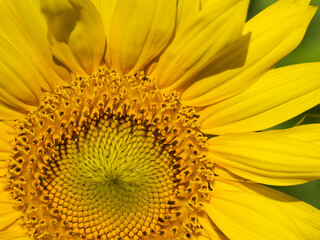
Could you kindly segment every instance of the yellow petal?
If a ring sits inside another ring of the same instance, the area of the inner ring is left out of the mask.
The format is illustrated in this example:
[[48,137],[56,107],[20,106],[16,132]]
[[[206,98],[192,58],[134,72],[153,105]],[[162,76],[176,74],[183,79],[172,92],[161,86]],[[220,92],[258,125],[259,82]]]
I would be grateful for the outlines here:
[[[10,195],[8,191],[4,190],[4,184],[2,183],[0,183],[0,210],[0,232],[15,222],[21,216],[21,212],[14,209],[13,207],[14,205],[11,198],[10,199]],[[0,239],[4,239],[2,238],[0,238]]]
[[209,65],[215,58],[218,52],[224,48],[237,40],[240,36],[246,16],[248,1],[246,0],[238,1],[230,0],[222,2],[215,7],[207,8],[197,14],[191,19],[183,24],[177,33],[171,44],[161,56],[155,73],[156,81],[158,87],[167,91],[176,90],[182,88],[192,80],[198,73]]
[[216,163],[215,164],[214,173],[218,176],[223,178],[226,179],[234,181],[247,182],[253,182],[249,180],[238,176],[234,174],[226,169],[222,167]]
[[[107,0],[109,1],[103,0],[91,0],[96,7],[99,12],[103,23],[107,41],[107,49],[111,48],[110,47],[110,34],[112,19],[117,0]],[[106,55],[106,62],[108,67],[110,68],[111,66],[111,56],[108,56]],[[108,57],[110,58],[107,59],[107,57]]]
[[[190,82],[191,86],[190,85],[185,88],[180,89],[182,93],[180,101],[186,105],[193,105],[198,106],[198,104],[193,104],[198,100],[198,96],[201,100],[203,97],[208,99],[208,96],[213,97],[214,94],[207,95],[208,89],[216,88],[220,84],[219,81],[210,81],[211,77],[223,73],[232,69],[237,69],[243,66],[246,62],[248,50],[250,43],[251,37],[250,33],[240,37],[236,42],[235,42],[229,46],[222,49],[214,58],[206,68],[200,71]],[[199,78],[200,79],[199,83],[198,82]],[[203,105],[207,105],[206,103]]]
[[229,190],[219,186],[219,180],[216,180],[213,186],[212,196],[209,202],[204,203],[204,209],[209,217],[222,231],[229,239],[236,240],[274,239],[304,239],[295,222],[289,217],[287,213],[280,208],[277,204],[257,194],[239,190]]
[[177,27],[178,29],[181,25],[182,24],[199,11],[200,11],[201,7],[201,1],[199,0],[187,0],[183,1],[178,1],[177,12]]
[[[12,156],[12,147],[10,143],[5,141],[6,140],[0,139],[0,169],[7,169],[8,167],[8,158],[9,160]],[[1,131],[0,133],[3,134]]]
[[198,219],[199,222],[205,231],[209,236],[210,238],[208,239],[219,240],[227,240],[227,237],[216,227],[212,221],[211,221],[206,217],[199,216]]
[[9,106],[5,105],[1,103],[0,104],[0,120],[10,120],[21,119],[25,117],[26,116],[26,112],[24,113],[18,111],[20,110],[14,109],[13,109]]
[[[42,77],[25,55],[21,54],[21,52],[7,40],[0,37],[0,46],[1,44],[0,53],[1,57],[0,64],[0,72],[1,76],[0,89],[0,119],[14,119],[16,116],[14,112],[26,113],[38,106],[42,98],[42,93],[40,84],[38,80]],[[9,112],[13,112],[12,114],[8,114]]]
[[12,148],[11,141],[12,141],[14,137],[15,129],[10,126],[7,122],[1,121],[0,122],[0,160],[4,159],[2,158],[3,152],[10,154],[12,153]]
[[228,133],[255,131],[265,129],[271,127],[287,120],[313,107],[320,103],[320,63],[308,63],[304,64],[293,65],[271,70],[265,74],[250,88],[246,91],[236,96],[206,108],[199,112],[200,116],[201,130],[208,134],[214,134],[218,135]]
[[[21,213],[19,211],[15,210],[11,210],[9,214],[6,210],[2,209],[2,211],[0,213],[0,231],[7,227],[11,224],[15,222],[21,215]],[[6,205],[6,209],[8,208]],[[3,205],[2,203],[1,205]]]
[[1,131],[11,135],[16,133],[15,126],[15,122],[13,121],[0,121],[0,129]]
[[229,3],[227,2],[229,1],[212,0],[186,0],[182,1],[178,1],[177,10],[177,27],[175,28],[178,28],[186,21],[193,17],[194,14],[197,14],[198,11],[201,11],[209,7],[215,6],[216,8],[221,6],[218,5]]
[[106,61],[111,58],[112,62],[112,66],[118,71],[131,75],[142,69],[165,48],[172,36],[175,25],[176,9],[176,1],[159,1],[151,0],[153,1],[138,0],[132,1],[118,0],[114,12],[112,20],[110,36],[110,44],[108,44],[107,57]]
[[218,0],[201,0],[201,7],[204,8],[209,7],[217,3],[217,1],[220,1]]
[[210,240],[212,239],[204,236],[199,236],[198,235],[197,240]]
[[[277,63],[285,56],[295,49],[301,41],[304,35],[308,25],[316,10],[316,7],[312,7],[307,5],[309,1],[297,1],[286,0],[279,1],[263,11],[245,24],[243,34],[252,33],[248,51],[247,59],[244,66],[237,69],[229,70],[219,73],[215,73],[210,76],[204,74],[200,74],[193,79],[194,83],[182,94],[181,98],[184,103],[191,106],[206,106],[223,100],[231,97],[245,90],[258,80],[258,78]],[[237,53],[236,51],[230,54],[231,56]]]
[[219,178],[219,179],[214,186],[215,188],[226,189],[236,191],[244,191],[250,193],[257,194],[266,199],[271,201],[277,205],[288,214],[288,215],[296,224],[301,231],[305,238],[311,240],[316,239],[320,239],[320,210],[319,210],[304,202],[278,191],[262,185],[257,184],[245,183],[234,182]]
[[81,75],[90,74],[98,68],[105,53],[105,37],[103,24],[97,10],[89,0],[41,0],[41,9],[46,18],[48,27],[48,37],[54,56],[73,72]]
[[266,132],[260,132],[254,133],[230,134],[212,138],[208,140],[209,148],[209,156],[218,164],[235,174],[244,178],[257,182],[272,185],[294,185],[303,183],[320,178],[320,146],[305,141]]
[[[65,68],[56,64],[52,58],[52,56],[47,39],[47,31],[44,17],[41,13],[40,8],[40,4],[38,0],[29,2],[22,0],[17,0],[13,1],[0,1],[0,33],[3,38],[9,41],[11,45],[15,46],[20,53],[37,72],[39,72],[38,80],[41,86],[41,88],[47,91],[52,91],[55,87],[57,83],[63,83],[63,79],[68,81],[69,73]],[[8,51],[5,44],[0,44],[1,51]],[[28,70],[27,66],[24,71]]]
[[11,156],[11,155],[5,152],[0,152],[0,170],[1,168],[0,173],[1,171],[0,175],[3,176],[4,176],[2,172],[4,171],[6,170],[3,170],[8,168],[8,161],[7,161]]
[[304,141],[310,142],[315,144],[320,145],[320,124],[306,124],[308,125],[304,125],[293,127],[293,128],[277,130],[269,131],[267,132],[270,133],[278,135],[297,139],[301,139]]
[[[0,140],[0,152],[11,152],[12,150],[12,146],[1,137]],[[0,132],[1,134],[5,134],[1,132]]]
[[16,221],[13,225],[6,229],[2,231],[0,231],[0,239],[7,240],[29,240],[31,239],[26,232],[26,230],[21,227]]

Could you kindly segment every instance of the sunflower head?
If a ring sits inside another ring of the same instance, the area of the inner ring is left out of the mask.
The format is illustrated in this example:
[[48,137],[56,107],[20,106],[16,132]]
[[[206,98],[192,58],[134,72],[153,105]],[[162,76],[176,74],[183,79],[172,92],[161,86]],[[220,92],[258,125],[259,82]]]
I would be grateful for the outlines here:
[[14,154],[9,164],[10,168],[7,175],[8,189],[19,203],[17,207],[22,213],[21,224],[27,228],[31,236],[37,239],[45,239],[76,237],[86,238],[131,239],[166,237],[174,239],[181,235],[190,236],[189,231],[196,233],[200,226],[195,216],[201,212],[201,201],[209,199],[210,184],[213,180],[213,165],[206,156],[206,138],[198,129],[197,117],[195,110],[179,103],[176,94],[164,94],[155,87],[153,79],[148,78],[141,72],[132,77],[121,75],[102,66],[97,72],[86,78],[77,78],[67,87],[60,86],[52,93],[48,93],[37,110],[29,113],[25,119],[16,123],[18,132],[13,144]]
[[125,240],[156,239],[172,240],[261,239],[320,239],[319,211],[304,203],[262,185],[295,185],[319,178],[319,138],[320,128],[318,124],[301,126],[282,130],[267,130],[272,127],[302,113],[320,103],[320,63],[303,64],[273,69],[278,61],[298,46],[315,11],[308,0],[280,0],[253,18],[246,22],[249,0],[194,0],[190,1],[122,0],[15,0],[0,2],[0,231],[0,239],[11,240],[73,240],[86,239]]

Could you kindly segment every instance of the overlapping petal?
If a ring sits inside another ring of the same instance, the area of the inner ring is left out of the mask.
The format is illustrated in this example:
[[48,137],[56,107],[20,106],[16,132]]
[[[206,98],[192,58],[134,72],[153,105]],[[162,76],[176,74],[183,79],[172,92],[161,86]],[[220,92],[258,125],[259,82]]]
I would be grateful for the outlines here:
[[201,1],[199,0],[186,0],[184,1],[178,1],[177,12],[177,28],[179,28],[183,22],[188,21],[188,19],[201,10]]
[[[0,43],[1,52],[9,52],[6,54],[10,54],[11,48],[7,44],[15,47],[17,52],[22,56],[24,61],[26,61],[26,68],[19,74],[23,74],[28,71],[36,71],[39,73],[37,79],[33,79],[33,81],[38,81],[42,89],[46,91],[52,91],[57,83],[63,83],[69,79],[69,73],[66,69],[53,59],[47,40],[47,32],[44,15],[41,14],[39,1],[32,1],[16,0],[14,1],[1,1],[0,6],[2,14],[0,16],[0,31],[2,39],[6,39],[8,43]],[[32,69],[28,69],[29,65],[32,65]],[[10,66],[15,66],[13,61]],[[15,60],[19,62],[19,58]],[[4,57],[1,60],[3,61]]]
[[276,203],[282,209],[286,211],[290,217],[290,218],[294,220],[303,234],[306,239],[311,240],[316,239],[320,239],[320,224],[319,220],[320,216],[320,211],[314,207],[300,200],[294,198],[276,190],[266,187],[262,185],[254,184],[243,184],[239,186],[245,186],[244,191],[250,191],[256,194],[260,194]]
[[271,127],[290,119],[320,103],[320,63],[308,63],[288,66],[271,70],[262,76],[253,86],[243,93],[204,109],[199,112],[202,131],[208,134],[214,134],[218,135],[228,133],[256,131]]
[[234,181],[247,182],[253,182],[253,181],[243,178],[235,174],[234,174],[223,167],[217,164],[215,164],[215,166],[214,173],[218,176],[223,178],[226,179]]
[[15,131],[8,123],[4,121],[0,121],[0,133],[1,131],[0,140],[0,169],[7,169],[8,163],[7,165],[7,160],[11,157],[12,153],[12,145],[11,145]]
[[228,240],[228,239],[221,231],[209,218],[201,216],[201,218],[199,215],[198,220],[199,222],[203,228],[205,232],[206,234],[207,232],[208,237],[207,239],[213,240],[211,239],[218,240]]
[[[107,52],[106,62],[118,71],[124,73],[131,75],[144,68],[149,62],[160,54],[160,53],[167,45],[172,36],[175,25],[176,13],[176,1],[159,1],[151,0],[153,1],[136,0],[132,1],[118,0],[115,7],[112,19],[110,37]],[[112,63],[109,62],[111,59]]]
[[208,140],[209,148],[209,156],[218,164],[235,174],[244,178],[257,182],[272,185],[293,185],[303,183],[320,178],[320,146],[307,141],[279,135],[267,132],[232,134],[212,138]]
[[97,9],[100,14],[104,26],[105,34],[107,39],[107,43],[108,47],[110,47],[109,43],[110,35],[111,23],[113,15],[114,10],[117,2],[117,0],[107,0],[109,1],[103,0],[91,0]]
[[170,45],[161,56],[154,74],[157,86],[165,91],[180,90],[198,73],[205,68],[214,60],[217,53],[225,47],[237,40],[240,36],[246,16],[248,0],[236,1],[231,0],[224,2],[217,6],[204,9],[183,24]]
[[0,71],[1,75],[0,90],[0,120],[11,120],[19,118],[36,107],[40,102],[42,98],[42,93],[40,84],[38,80],[42,77],[39,72],[35,69],[33,64],[14,46],[13,46],[9,40],[0,37],[0,45],[6,48],[0,48],[0,53],[2,57],[0,61]]
[[48,27],[48,39],[54,56],[73,72],[82,75],[90,74],[94,71],[97,70],[101,62],[105,52],[105,37],[103,23],[97,10],[91,2],[87,0],[41,0],[41,9],[46,18]]
[[[13,208],[14,204],[14,200],[10,197],[10,193],[8,191],[4,191],[4,185],[0,176],[1,183],[0,181],[0,210],[1,208],[0,215],[0,233],[15,222],[17,221],[21,214],[20,212]],[[21,230],[23,229],[20,226]]]
[[258,194],[253,193],[232,188],[220,181],[216,180],[213,187],[210,201],[203,205],[208,216],[222,231],[229,239],[237,240],[248,239],[246,240],[267,239],[305,239],[297,225],[283,209],[275,203]]
[[291,138],[298,139],[303,139],[303,141],[311,142],[314,144],[320,145],[320,124],[306,124],[308,125],[303,125],[294,127],[287,129],[268,131],[268,133],[270,133]]
[[[21,228],[23,227],[19,225],[18,221],[14,221],[16,222],[12,224],[14,225],[6,226],[8,227],[4,230],[0,230],[0,239],[11,240],[30,240],[30,236],[26,233],[25,229]],[[6,218],[5,216],[4,218],[5,220],[10,222],[9,219],[11,217]],[[3,205],[2,207],[4,207]],[[17,210],[16,212],[18,212]]]
[[[277,2],[254,17],[245,24],[243,34],[247,34],[251,33],[251,37],[245,63],[242,67],[224,71],[218,71],[219,61],[218,61],[205,71],[199,72],[192,80],[194,83],[185,90],[181,95],[181,99],[184,104],[192,106],[206,106],[223,100],[231,97],[245,90],[255,83],[260,76],[271,68],[276,64],[285,56],[295,49],[301,41],[306,31],[307,27],[317,8],[308,5],[309,1],[298,1],[284,0]],[[241,47],[235,47],[233,51],[226,51],[221,58],[225,62],[229,59],[238,59],[240,55],[243,57],[244,52],[241,53]]]
[[[308,240],[317,239],[320,237],[320,224],[318,220],[320,216],[320,212],[319,210],[304,202],[287,195],[278,191],[258,184],[250,183],[242,183],[231,181],[226,180],[222,178],[218,178],[215,182],[214,189],[221,192],[226,191],[242,192],[244,195],[248,194],[248,198],[252,194],[253,194],[264,200],[276,205],[281,209],[280,213],[283,212],[283,214],[288,216],[295,224],[302,234],[305,239],[310,239]],[[260,212],[269,211],[269,208],[264,208],[262,205]],[[236,200],[231,202],[236,202]],[[259,224],[258,222],[255,224]]]

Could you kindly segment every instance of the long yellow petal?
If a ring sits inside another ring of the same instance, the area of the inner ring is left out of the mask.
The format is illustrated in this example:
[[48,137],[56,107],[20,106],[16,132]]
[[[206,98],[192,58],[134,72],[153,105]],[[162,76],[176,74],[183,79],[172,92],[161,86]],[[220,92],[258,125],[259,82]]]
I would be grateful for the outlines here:
[[0,120],[12,120],[24,118],[26,116],[26,112],[19,112],[19,110],[17,109],[12,109],[12,107],[5,105],[1,103],[0,104]]
[[[6,139],[10,137],[8,136],[3,136],[5,137],[1,137],[0,140],[0,152],[10,152],[12,151],[12,147],[9,142],[6,142]],[[6,134],[0,131],[0,132],[2,135],[6,135]]]
[[0,48],[1,59],[0,62],[0,72],[1,76],[0,89],[0,119],[13,119],[19,114],[8,114],[8,112],[15,112],[26,113],[38,106],[42,98],[41,86],[38,79],[43,78],[25,55],[21,54],[21,52],[7,40],[1,37],[0,38],[0,45],[5,46]]
[[214,225],[213,225],[212,221],[210,221],[207,217],[203,217],[201,216],[197,218],[199,219],[198,220],[201,225],[205,231],[209,236],[211,240],[227,240],[227,237]]
[[[194,15],[203,10],[206,9],[208,4],[204,3],[200,0],[186,0],[182,1],[178,1],[177,5],[176,24],[175,32],[176,32],[180,31],[180,27],[184,25],[185,22],[187,22],[194,17]],[[160,56],[159,56],[153,60],[147,65],[146,66],[146,74],[150,76],[156,68]],[[93,0],[96,1],[100,1],[98,0]]]
[[[213,65],[209,76],[208,72],[201,73],[192,80],[196,82],[183,92],[181,98],[184,104],[192,106],[206,106],[224,100],[244,91],[257,81],[260,76],[267,71],[298,46],[304,35],[308,25],[316,10],[316,7],[308,6],[309,1],[297,1],[286,0],[277,2],[254,17],[245,24],[243,34],[251,33],[251,38],[246,61],[244,66],[239,68],[218,73]],[[224,55],[226,58],[230,58],[234,55],[239,54],[239,50]]]
[[4,190],[4,185],[1,180],[0,185],[0,210],[1,208],[0,215],[0,232],[5,229],[10,225],[17,221],[17,219],[21,216],[21,212],[14,209],[13,207],[14,205],[12,200],[8,191]]
[[[113,15],[117,0],[107,0],[109,1],[103,0],[91,0],[97,9],[100,14],[104,27],[106,37],[107,41],[107,49],[111,48],[110,47],[110,35],[112,20]],[[105,55],[106,60],[104,61],[106,62],[108,67],[111,68],[111,56]]]
[[278,135],[266,132],[253,133],[231,134],[212,138],[208,140],[209,148],[209,156],[218,164],[235,174],[244,178],[257,182],[272,185],[293,185],[303,183],[320,178],[320,146],[306,141]]
[[306,141],[311,142],[315,144],[320,145],[320,124],[306,124],[308,125],[304,125],[293,127],[293,128],[277,130],[269,131],[267,132],[270,133],[278,135],[297,139],[303,139],[303,141]]
[[234,181],[247,182],[253,182],[249,180],[234,174],[226,169],[220,166],[219,164],[215,163],[214,173],[218,176],[226,179]]
[[21,225],[20,226],[17,222],[15,223],[7,229],[0,231],[0,239],[7,240],[30,240],[30,235],[29,237],[25,229],[23,229]]
[[199,72],[207,67],[215,58],[219,51],[234,42],[240,37],[245,20],[248,4],[247,0],[236,1],[234,0],[223,1],[218,5],[214,7],[204,9],[183,24],[177,33],[171,44],[161,56],[154,75],[156,79],[156,83],[158,87],[166,91],[179,90],[187,85]]
[[[9,126],[6,122],[0,121],[0,169],[6,169],[8,165],[8,160],[12,155],[12,147],[11,143],[14,137],[14,129]],[[0,195],[0,199],[3,199],[1,197]]]
[[113,68],[114,68],[118,71],[131,75],[144,68],[150,61],[159,55],[159,54],[167,45],[172,36],[175,25],[176,11],[176,7],[177,1],[173,0],[165,1],[158,1],[132,0],[128,1],[122,0],[118,0],[114,10],[111,27],[110,38],[107,51],[107,57],[106,61],[111,58]]
[[90,74],[98,68],[101,62],[105,52],[105,37],[103,23],[97,10],[89,0],[41,0],[41,9],[46,18],[48,27],[48,37],[54,56],[73,72],[81,75]]
[[213,186],[212,196],[209,202],[203,204],[205,210],[208,216],[222,231],[229,239],[237,240],[276,239],[304,239],[304,238],[296,224],[285,211],[273,202],[257,194],[239,190],[230,190],[219,186],[219,180],[216,180]]
[[228,133],[256,131],[271,127],[287,120],[313,107],[320,103],[320,63],[307,63],[303,64],[293,65],[271,70],[264,75],[250,88],[246,91],[238,95],[209,107],[203,109],[200,113],[201,130],[208,134],[214,134],[218,135]]
[[230,181],[220,178],[219,179],[214,186],[216,188],[235,191],[244,191],[250,193],[257,194],[264,198],[273,202],[286,212],[290,218],[294,221],[306,239],[312,240],[316,239],[320,239],[320,210],[319,210],[304,202],[278,191],[262,185],[249,183],[242,183]]
[[5,209],[8,209],[8,206],[4,206],[4,204],[1,204],[2,208],[3,207],[5,208],[1,210],[0,219],[0,231],[7,227],[13,223],[18,220],[18,219],[21,215],[21,213],[19,211],[15,210],[11,210],[9,214]]
[[[11,45],[15,46],[20,53],[27,61],[31,63],[34,69],[40,73],[37,79],[41,86],[41,88],[47,91],[52,91],[56,85],[56,83],[63,83],[65,82],[61,79],[68,80],[69,74],[65,68],[56,64],[52,58],[52,56],[47,39],[47,31],[44,17],[41,13],[40,8],[40,4],[38,0],[32,1],[17,0],[13,1],[0,1],[0,33],[1,37],[7,39]],[[5,43],[0,45],[1,51],[8,51]],[[24,72],[28,71],[27,66]]]
[[213,239],[203,236],[199,236],[198,235],[197,240],[211,240]]
[[177,28],[179,28],[183,22],[188,21],[189,17],[190,18],[199,11],[201,10],[201,1],[199,0],[186,0],[184,1],[178,1],[177,12]]
[[109,1],[101,0],[91,0],[96,7],[100,15],[103,22],[104,27],[106,36],[107,38],[107,43],[109,38],[110,32],[111,24],[114,11],[117,1],[118,0],[107,0]]

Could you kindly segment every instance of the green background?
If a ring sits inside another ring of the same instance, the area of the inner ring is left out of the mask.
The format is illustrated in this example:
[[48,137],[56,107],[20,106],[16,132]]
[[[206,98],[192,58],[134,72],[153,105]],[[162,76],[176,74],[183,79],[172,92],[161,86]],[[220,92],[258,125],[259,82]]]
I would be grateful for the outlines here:
[[[304,38],[300,45],[290,54],[281,61],[277,66],[277,67],[294,64],[306,62],[320,62],[320,11],[319,9],[311,22]],[[283,187],[272,187],[286,193],[299,199],[309,203],[314,206],[320,209],[320,180],[315,181],[304,184],[295,186]],[[273,129],[278,129],[291,127],[295,125],[304,118],[301,124],[320,123],[320,104],[318,106],[286,122],[272,128]],[[268,6],[277,1],[275,0],[252,0],[249,8],[248,19],[252,18],[255,15],[261,11]],[[310,5],[318,6],[320,9],[320,0],[312,0]]]

